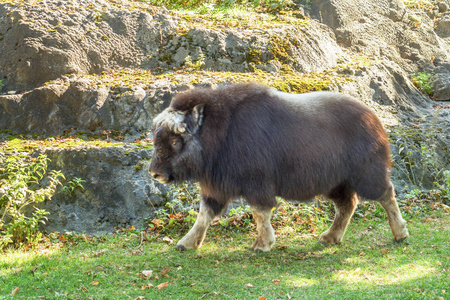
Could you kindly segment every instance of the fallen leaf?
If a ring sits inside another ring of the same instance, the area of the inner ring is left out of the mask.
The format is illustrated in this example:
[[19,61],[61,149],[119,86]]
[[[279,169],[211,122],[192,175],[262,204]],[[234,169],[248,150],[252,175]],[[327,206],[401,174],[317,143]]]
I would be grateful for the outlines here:
[[150,283],[145,286],[142,286],[141,289],[144,290],[147,288],[154,287],[153,284]]
[[173,244],[174,241],[171,239],[167,237],[164,237],[161,239],[169,244]]
[[146,298],[144,296],[140,296],[134,299],[135,300],[141,300]]
[[167,271],[168,272],[170,271],[168,267],[166,266],[162,272],[160,272],[160,275],[163,277],[169,278],[169,275],[167,275]]
[[254,287],[252,284],[248,283],[246,286],[251,288]]
[[287,298],[290,299],[291,299],[291,297],[288,293],[287,295]]
[[258,300],[265,300],[265,297],[264,296],[260,296],[259,298],[258,296]]
[[99,282],[92,282],[89,284],[94,286],[99,284]]
[[12,292],[11,295],[14,296],[18,293],[19,289],[19,287],[15,288]]
[[383,248],[382,247],[381,252],[384,254],[388,253],[387,252],[387,250]]
[[97,251],[92,251],[92,253],[95,254],[93,255],[97,257],[106,253],[106,250],[104,249]]
[[145,270],[143,271],[142,272],[142,273],[144,276],[150,278],[148,277],[152,277],[153,273],[153,270]]
[[65,243],[67,241],[63,234],[59,234],[61,235],[57,238],[62,242]]
[[280,280],[275,279],[271,281],[274,283],[277,284],[281,283],[280,282]]
[[170,281],[162,283],[157,286],[158,290],[160,290],[168,286],[168,285],[173,283],[173,281]]

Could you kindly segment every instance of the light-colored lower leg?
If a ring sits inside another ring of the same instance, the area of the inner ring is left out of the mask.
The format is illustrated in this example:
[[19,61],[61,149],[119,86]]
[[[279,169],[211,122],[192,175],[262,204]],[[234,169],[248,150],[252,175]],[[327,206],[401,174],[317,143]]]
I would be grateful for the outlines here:
[[212,210],[201,203],[197,217],[196,221],[191,229],[177,244],[177,248],[181,250],[200,248],[202,244],[206,234],[206,232],[211,223],[212,219],[214,218],[214,214]]
[[387,189],[385,193],[378,201],[380,203],[387,213],[389,224],[391,228],[394,238],[394,240],[399,241],[406,239],[409,235],[408,231],[406,227],[406,221],[403,219],[396,200],[395,195],[394,189],[391,182],[389,189]]
[[255,251],[264,252],[270,251],[271,248],[275,242],[275,237],[274,230],[270,221],[272,208],[262,208],[252,207],[252,212],[256,223],[258,235],[256,240],[251,249]]
[[319,237],[319,241],[324,243],[331,244],[335,244],[339,243],[342,239],[345,233],[346,229],[355,210],[358,204],[358,200],[355,192],[352,196],[347,199],[340,200],[338,201],[334,201],[335,205],[335,218],[332,224],[332,226]]

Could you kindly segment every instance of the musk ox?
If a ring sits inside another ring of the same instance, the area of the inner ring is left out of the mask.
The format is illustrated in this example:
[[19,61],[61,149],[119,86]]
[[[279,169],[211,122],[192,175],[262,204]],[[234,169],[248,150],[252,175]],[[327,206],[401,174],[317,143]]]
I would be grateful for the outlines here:
[[245,198],[251,207],[258,234],[251,250],[268,252],[276,240],[270,221],[272,208],[276,206],[276,196],[294,200],[306,201],[322,193],[334,202],[336,214],[332,226],[320,236],[320,241],[333,244],[341,241],[358,201],[357,195],[365,199],[378,201],[387,212],[389,223],[395,240],[399,241],[408,237],[408,231],[397,204],[392,184],[389,178],[390,156],[387,136],[377,116],[368,108],[345,95],[328,92],[317,92],[301,94],[290,94],[254,84],[224,86],[216,89],[195,89],[176,95],[169,106],[154,119],[154,152],[149,171],[154,178],[163,183],[173,183],[189,180],[200,182],[202,199],[197,219],[192,229],[178,242],[177,247],[182,250],[200,247],[212,219],[224,209],[231,200],[241,196]]

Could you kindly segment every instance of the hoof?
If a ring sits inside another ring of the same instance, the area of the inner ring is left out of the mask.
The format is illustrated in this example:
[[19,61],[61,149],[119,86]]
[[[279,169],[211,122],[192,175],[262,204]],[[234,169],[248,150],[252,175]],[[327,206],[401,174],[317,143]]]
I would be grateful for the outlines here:
[[318,243],[323,246],[325,247],[331,245],[331,244],[326,242],[322,240],[319,240]]
[[181,252],[183,252],[187,250],[185,247],[186,246],[181,245],[177,245],[176,248],[178,250]]
[[250,251],[257,253],[263,253],[264,251],[260,249],[255,249],[251,248]]
[[319,237],[319,243],[323,244],[324,245],[330,245],[339,244],[341,242],[341,238],[336,237],[334,236],[323,234]]
[[410,244],[409,240],[407,240],[406,236],[405,238],[395,239],[394,237],[394,242],[399,244],[402,243],[409,245]]

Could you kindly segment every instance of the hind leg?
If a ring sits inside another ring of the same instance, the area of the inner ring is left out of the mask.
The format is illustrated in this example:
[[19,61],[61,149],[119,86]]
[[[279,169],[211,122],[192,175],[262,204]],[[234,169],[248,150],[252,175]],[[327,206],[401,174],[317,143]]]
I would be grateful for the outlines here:
[[400,211],[395,197],[395,193],[391,182],[389,187],[381,198],[377,200],[382,206],[385,210],[387,214],[390,227],[394,237],[394,241],[401,241],[407,238],[409,235],[408,231],[406,227],[406,221],[403,219]]
[[259,252],[268,252],[271,248],[275,242],[275,237],[274,230],[272,226],[270,221],[271,217],[272,209],[271,207],[266,207],[262,208],[262,207],[251,206],[252,212],[256,223],[258,235],[256,240],[251,249],[251,250]]
[[329,244],[334,244],[339,243],[342,239],[345,233],[346,229],[355,210],[358,204],[358,200],[355,192],[345,189],[347,188],[340,187],[333,191],[328,195],[335,204],[335,218],[332,224],[332,226],[319,237],[319,241]]

